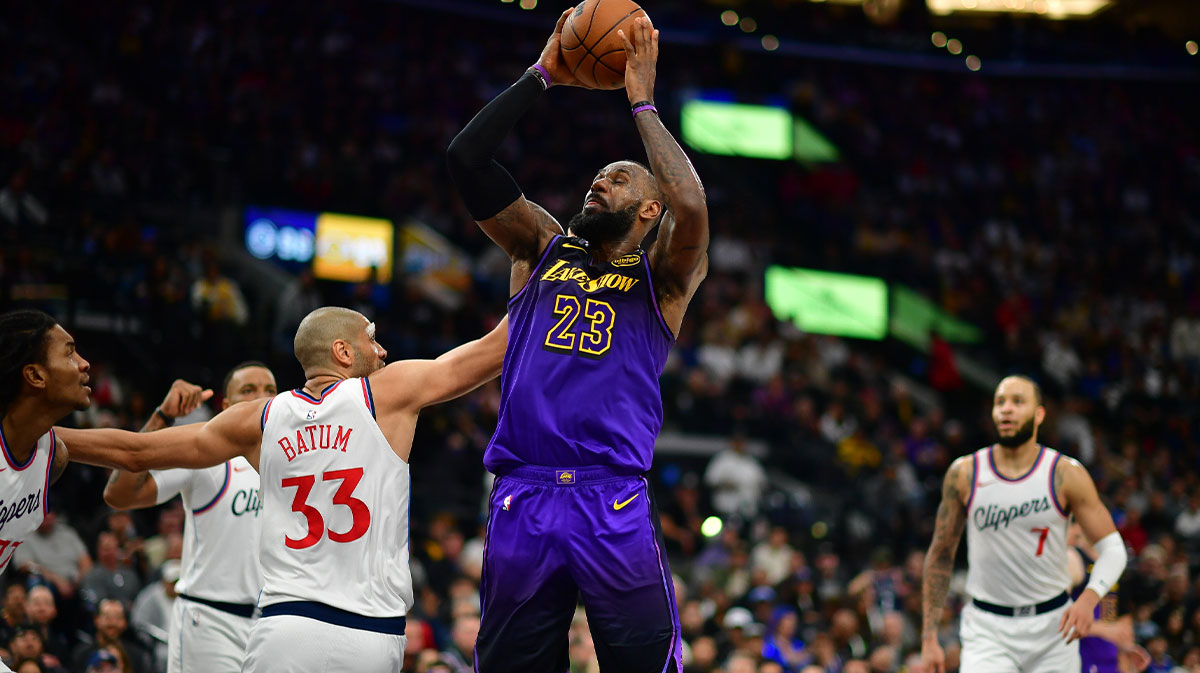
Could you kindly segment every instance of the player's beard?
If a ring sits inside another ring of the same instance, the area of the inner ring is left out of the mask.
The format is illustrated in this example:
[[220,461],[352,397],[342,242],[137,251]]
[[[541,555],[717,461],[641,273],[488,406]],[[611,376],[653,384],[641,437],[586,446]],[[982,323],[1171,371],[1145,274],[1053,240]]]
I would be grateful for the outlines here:
[[607,243],[619,240],[625,237],[631,230],[635,221],[639,204],[635,204],[618,211],[602,211],[591,213],[581,212],[572,217],[568,225],[569,230],[575,235],[587,240],[591,245]]
[[370,353],[364,352],[357,348],[352,346],[355,358],[355,367],[352,378],[364,378],[384,367],[384,362]]
[[1015,433],[1007,437],[997,431],[997,442],[1002,446],[1009,448],[1016,448],[1028,442],[1033,436],[1035,428],[1034,425],[1034,419],[1030,418],[1026,423],[1018,427]]

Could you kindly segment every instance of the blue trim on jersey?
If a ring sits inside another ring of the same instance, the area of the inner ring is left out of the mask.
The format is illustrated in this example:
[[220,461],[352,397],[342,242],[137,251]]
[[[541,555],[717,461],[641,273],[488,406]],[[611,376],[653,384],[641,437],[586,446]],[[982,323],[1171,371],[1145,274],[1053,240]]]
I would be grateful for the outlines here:
[[1060,503],[1057,497],[1054,486],[1054,477],[1058,462],[1062,457],[1061,453],[1057,452],[1049,471],[1049,489],[1052,501],[1055,507],[1061,516],[1065,517],[1069,516],[1065,509]]
[[269,410],[275,398],[271,397],[264,406],[261,416],[261,430],[265,432],[265,425],[268,419],[269,414]]
[[991,470],[997,478],[1006,482],[1013,483],[1020,482],[1027,478],[1034,473],[1040,464],[1046,449],[1044,446],[1039,445],[1039,453],[1032,467],[1023,475],[1017,478],[1010,479],[1004,476],[997,470],[995,465],[993,447],[988,446],[988,458]]
[[978,452],[973,452],[972,457],[973,473],[971,487],[967,504],[965,509],[969,510],[973,502],[973,498],[976,491],[976,486],[978,479]]
[[366,402],[373,418],[376,418],[375,405],[373,399],[373,395],[369,381],[367,377],[362,377],[362,383]]
[[202,514],[209,510],[218,502],[228,489],[231,473],[231,464],[228,460],[225,464],[225,473],[224,482],[219,492],[209,503],[198,509],[193,510],[194,515]]
[[291,391],[294,396],[314,404],[320,404],[327,395],[333,391],[338,386],[346,380],[342,379],[332,384],[321,391],[319,398],[314,398],[302,389],[296,389]]
[[3,453],[6,460],[10,467],[17,471],[21,471],[29,467],[32,463],[37,453],[37,449],[36,442],[32,452],[24,465],[18,465],[15,461],[9,449],[7,440],[4,435],[2,425],[0,425],[0,449],[3,449]]
[[390,635],[404,635],[407,617],[372,617],[362,615],[317,602],[309,601],[289,601],[266,606],[262,608],[262,618],[285,615],[300,616],[336,625]]
[[507,303],[510,307],[534,282],[534,279],[545,263],[548,257],[560,238],[565,238],[564,236],[556,234],[547,245],[536,265],[532,269],[529,277],[521,289],[510,297]]
[[50,435],[50,454],[46,469],[45,482],[45,487],[43,491],[43,517],[48,513],[48,503],[50,494],[51,476],[56,452],[57,440],[52,428],[49,433]]

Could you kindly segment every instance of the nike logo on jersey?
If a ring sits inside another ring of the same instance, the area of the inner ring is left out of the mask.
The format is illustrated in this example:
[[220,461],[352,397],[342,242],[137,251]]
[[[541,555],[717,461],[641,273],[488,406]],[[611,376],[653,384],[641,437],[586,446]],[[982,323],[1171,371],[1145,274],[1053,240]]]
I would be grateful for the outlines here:
[[235,467],[233,468],[235,472],[242,472],[254,469],[250,466],[246,465],[248,466],[243,466]]
[[626,500],[622,502],[618,502],[614,498],[613,509],[616,510],[620,510],[630,503],[640,495],[640,493],[635,494]]
[[991,480],[987,481],[980,481],[976,483],[976,488],[983,488],[991,485],[995,483],[995,480]]

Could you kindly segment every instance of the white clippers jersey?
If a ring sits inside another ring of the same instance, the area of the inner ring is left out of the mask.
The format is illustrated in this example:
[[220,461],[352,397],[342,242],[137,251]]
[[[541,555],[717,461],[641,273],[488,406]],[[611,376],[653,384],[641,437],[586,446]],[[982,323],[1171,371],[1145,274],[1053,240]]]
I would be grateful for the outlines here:
[[325,389],[318,400],[299,389],[275,396],[264,409],[260,466],[264,507],[260,550],[265,582],[260,606],[290,601],[315,601],[365,616],[388,617],[404,616],[414,601],[409,564],[409,466],[392,449],[376,423],[369,382],[360,378],[343,380]]
[[1053,475],[1061,454],[1043,446],[1034,465],[1024,476],[1017,479],[1008,479],[996,473],[991,447],[977,450],[972,457],[975,477],[967,510],[968,573],[966,591],[971,597],[995,604],[1012,607],[1034,605],[1051,599],[1070,588],[1066,539],[1069,520],[1053,491]]
[[259,496],[259,477],[247,460],[240,456],[220,465],[199,470],[185,469],[157,470],[151,472],[157,486],[160,505],[180,493],[185,511],[184,539],[181,574],[176,591],[197,598],[239,604],[255,604],[262,585],[262,576],[258,558],[261,500]]
[[4,453],[5,464],[0,467],[0,574],[4,571],[20,544],[42,524],[48,505],[48,494],[50,473],[56,447],[56,440],[52,430],[37,440],[34,451],[23,465],[18,465],[12,456],[6,440],[0,430],[0,449]]

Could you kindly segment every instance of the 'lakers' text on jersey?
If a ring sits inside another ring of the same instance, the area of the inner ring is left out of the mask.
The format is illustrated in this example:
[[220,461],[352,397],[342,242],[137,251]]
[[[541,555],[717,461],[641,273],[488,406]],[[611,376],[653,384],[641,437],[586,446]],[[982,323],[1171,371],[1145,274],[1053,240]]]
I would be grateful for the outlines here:
[[21,543],[41,525],[47,509],[50,472],[57,442],[52,430],[38,439],[33,452],[23,464],[16,464],[2,432],[0,432],[0,450],[4,455],[5,464],[0,469],[0,574],[4,571]]
[[1034,605],[1055,597],[1070,588],[1066,539],[1069,520],[1054,490],[1054,472],[1061,455],[1052,449],[1041,447],[1036,462],[1025,475],[1014,479],[1005,478],[996,470],[991,446],[975,452],[972,458],[975,475],[967,508],[968,575],[966,589],[969,596],[991,603],[1004,606]]
[[376,423],[368,379],[347,379],[327,387],[317,399],[300,390],[281,393],[264,407],[260,467],[263,508],[260,547],[264,583],[260,605],[264,607],[288,601],[314,601],[368,617],[400,617],[406,614],[413,601],[409,561],[408,511],[409,503],[409,465],[394,452]]
[[502,377],[502,397],[497,428],[484,456],[485,468],[497,474],[522,465],[565,467],[606,466],[638,474],[650,469],[654,443],[663,422],[659,378],[674,339],[661,314],[651,281],[648,259],[642,249],[606,263],[594,263],[580,240],[559,235],[551,241],[524,288],[509,301],[509,336]]

